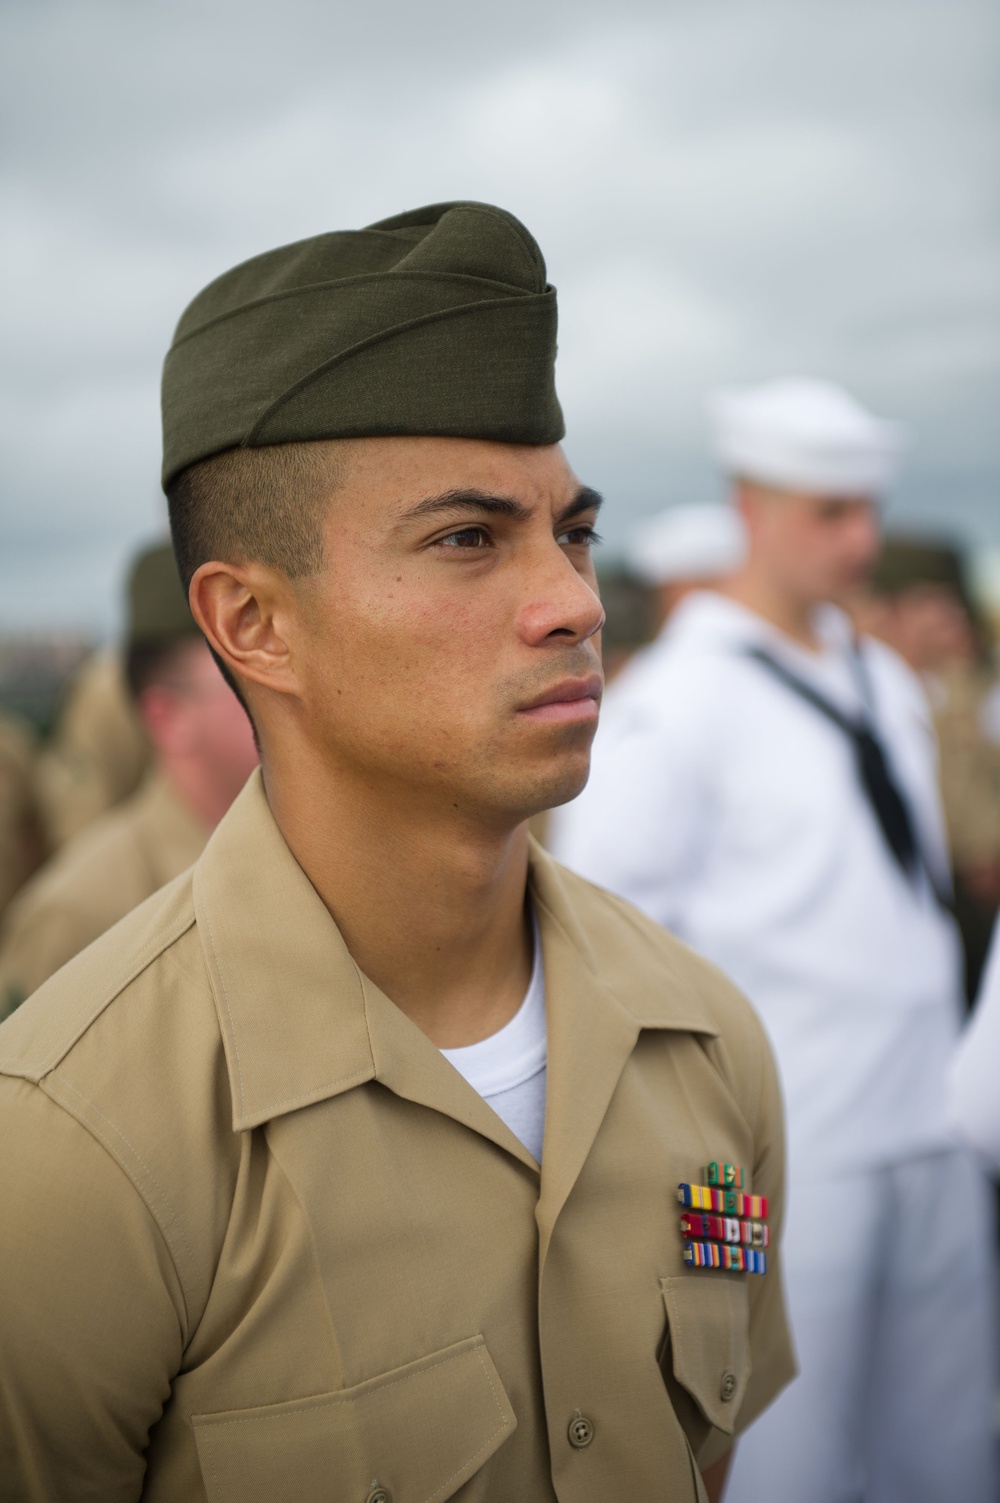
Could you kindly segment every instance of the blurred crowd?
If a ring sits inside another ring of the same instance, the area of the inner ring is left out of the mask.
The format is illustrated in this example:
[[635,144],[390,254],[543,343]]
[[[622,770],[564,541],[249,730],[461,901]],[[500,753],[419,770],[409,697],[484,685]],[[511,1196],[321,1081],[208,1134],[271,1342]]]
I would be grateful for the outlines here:
[[133,563],[126,586],[127,621],[122,642],[100,647],[85,659],[67,688],[51,732],[42,739],[27,721],[4,713],[0,726],[0,1021],[78,952],[194,862],[257,761],[250,724],[235,695],[221,677],[191,616],[169,543],[144,548]]

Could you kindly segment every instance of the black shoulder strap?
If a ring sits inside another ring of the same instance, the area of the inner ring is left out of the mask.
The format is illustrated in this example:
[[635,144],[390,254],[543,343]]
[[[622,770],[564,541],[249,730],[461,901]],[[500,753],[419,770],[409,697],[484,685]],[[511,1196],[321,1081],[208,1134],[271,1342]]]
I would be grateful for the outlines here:
[[763,664],[773,676],[779,679],[801,698],[805,700],[852,738],[860,728],[860,724],[844,713],[804,680],[794,673],[763,647],[756,646],[746,649],[746,655]]
[[[838,727],[853,743],[861,787],[892,855],[911,882],[923,871],[939,904],[950,908],[950,899],[942,890],[918,843],[914,821],[904,795],[893,777],[884,750],[869,717],[854,719],[846,714],[788,668],[764,648],[755,646],[747,649],[746,655],[758,662],[790,689]],[[864,672],[859,662],[858,671]]]

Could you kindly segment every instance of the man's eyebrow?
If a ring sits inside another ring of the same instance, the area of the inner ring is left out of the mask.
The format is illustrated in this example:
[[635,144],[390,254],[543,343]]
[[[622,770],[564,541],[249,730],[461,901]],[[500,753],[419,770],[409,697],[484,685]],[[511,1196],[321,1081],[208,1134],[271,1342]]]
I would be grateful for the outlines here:
[[512,497],[500,496],[474,489],[457,489],[423,499],[401,514],[404,521],[433,515],[439,512],[453,512],[457,510],[469,510],[523,520],[530,516],[530,509]]
[[556,517],[557,524],[562,524],[587,511],[599,511],[603,503],[603,496],[595,490],[584,485],[579,490],[574,498]]
[[[420,501],[403,513],[402,520],[406,521],[458,510],[468,510],[518,520],[528,520],[532,509],[511,496],[501,496],[475,489],[455,489]],[[581,487],[572,501],[557,514],[555,522],[562,524],[585,511],[599,509],[603,502],[602,496],[590,487]]]

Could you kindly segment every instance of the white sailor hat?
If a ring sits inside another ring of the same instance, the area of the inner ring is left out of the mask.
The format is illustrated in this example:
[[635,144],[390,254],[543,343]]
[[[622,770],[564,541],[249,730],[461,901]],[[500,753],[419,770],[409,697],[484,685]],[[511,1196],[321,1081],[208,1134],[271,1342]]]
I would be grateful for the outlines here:
[[701,579],[720,578],[733,572],[743,561],[746,543],[742,520],[731,506],[714,503],[675,506],[646,519],[633,530],[628,540],[627,560],[631,570],[644,583],[650,585],[664,584],[680,579]]
[[869,414],[849,393],[832,383],[804,377],[767,381],[751,387],[723,389],[714,396],[711,406],[717,456],[726,473],[762,484],[819,495],[876,497],[886,491],[893,480],[903,435],[898,426]]

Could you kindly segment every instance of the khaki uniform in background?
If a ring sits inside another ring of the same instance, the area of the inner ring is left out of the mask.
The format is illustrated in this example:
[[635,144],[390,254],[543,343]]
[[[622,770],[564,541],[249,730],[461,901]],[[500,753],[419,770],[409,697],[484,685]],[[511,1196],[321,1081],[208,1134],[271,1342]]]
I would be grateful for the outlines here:
[[140,790],[121,807],[111,810],[68,843],[42,868],[11,904],[0,930],[0,1018],[4,1017],[68,961],[139,904],[198,860],[209,833],[159,775],[152,774]]
[[71,688],[51,738],[39,756],[36,776],[37,796],[45,833],[51,848],[57,848],[106,811],[134,792],[149,766],[151,753],[124,680],[121,653],[116,647],[99,650],[85,662]]
[[71,1478],[78,1494],[110,1499],[363,1503],[381,1487],[399,1503],[526,1503],[705,1498],[697,1470],[713,1463],[793,1374],[777,1256],[763,1277],[686,1268],[674,1189],[716,1159],[745,1165],[750,1190],[770,1196],[772,1234],[782,1220],[782,1119],[771,1056],[756,1016],[725,978],[627,905],[570,874],[533,846],[530,882],[545,972],[549,1039],[548,1096],[543,1169],[425,1035],[356,968],[329,914],[280,836],[256,773],[193,868],[75,961],[0,1029],[0,1374],[0,1470],[11,1498],[49,1503]]
[[4,911],[11,899],[44,856],[44,846],[38,822],[34,790],[33,771],[36,754],[36,739],[30,726],[19,719],[0,712],[0,914]]
[[960,872],[971,867],[1000,864],[1000,746],[988,739],[983,729],[984,704],[995,683],[992,677],[973,667],[960,665],[932,676],[928,686],[939,745],[939,772],[943,805],[954,867]]
[[951,852],[954,880],[954,912],[961,931],[964,955],[966,996],[970,1006],[977,996],[995,922],[997,893],[1000,882],[1000,745],[988,738],[983,724],[985,702],[995,683],[991,676],[971,665],[959,664],[927,677],[938,742],[940,787]]

